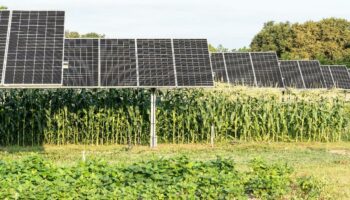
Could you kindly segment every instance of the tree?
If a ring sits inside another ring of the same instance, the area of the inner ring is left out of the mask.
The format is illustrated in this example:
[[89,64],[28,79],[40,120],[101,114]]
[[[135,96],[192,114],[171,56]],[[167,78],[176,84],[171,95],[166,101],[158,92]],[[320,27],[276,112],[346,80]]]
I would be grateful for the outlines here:
[[65,33],[65,37],[68,38],[104,38],[105,36],[104,34],[100,34],[92,32],[84,34],[81,34],[75,31],[66,31]]
[[66,31],[65,33],[65,37],[68,38],[80,38],[80,34],[77,32]]
[[217,49],[211,44],[208,45],[209,51],[211,53],[216,53],[217,51]]
[[217,48],[216,47],[217,52],[224,53],[229,52],[229,49],[224,47],[222,44],[219,44]]
[[90,32],[90,33],[83,34],[82,33],[81,38],[103,38],[106,36],[103,34],[99,34],[94,32]]
[[291,47],[291,42],[292,34],[291,25],[289,22],[281,23],[276,23],[272,21],[265,23],[263,28],[253,39],[250,46],[252,51],[276,51],[278,55],[279,56],[280,56],[286,52],[289,52]]
[[300,24],[298,23],[292,24],[288,22],[280,23],[269,22],[265,24],[263,28],[254,38],[250,46],[253,51],[276,51],[279,57],[283,59],[316,59],[320,60],[322,64],[345,64],[350,66],[350,21],[343,19],[329,18],[316,22],[310,21]]
[[9,9],[5,6],[0,5],[0,10],[6,10]]

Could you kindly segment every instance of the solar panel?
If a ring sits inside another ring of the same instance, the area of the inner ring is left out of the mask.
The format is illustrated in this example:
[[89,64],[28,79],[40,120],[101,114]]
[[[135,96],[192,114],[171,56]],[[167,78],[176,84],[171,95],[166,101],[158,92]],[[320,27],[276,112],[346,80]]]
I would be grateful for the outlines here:
[[224,55],[223,53],[214,53],[210,55],[213,70],[214,78],[216,81],[228,83],[227,75],[227,71],[225,62]]
[[226,64],[228,76],[231,84],[241,85],[256,86],[256,81],[254,71],[251,60],[250,53],[242,53],[237,52],[233,53],[224,53]]
[[5,59],[6,48],[8,31],[8,25],[9,21],[10,11],[0,11],[0,79],[2,82],[2,76]]
[[210,60],[207,39],[173,39],[174,58],[176,67],[177,86],[183,86],[213,86],[213,78],[211,65]]
[[166,86],[176,86],[174,64],[172,47],[172,43],[171,39],[137,39],[137,54],[139,77],[139,86],[151,86],[157,87]]
[[64,11],[12,11],[10,34],[7,58],[7,62],[5,70],[5,84],[43,85],[54,84],[60,85],[62,81],[62,66],[63,54],[64,32]]
[[265,53],[257,52],[252,52],[254,53],[250,53],[252,62],[254,67],[255,74],[258,86],[273,87],[284,87],[283,84],[281,73],[278,62],[278,60],[277,56],[275,52],[263,52]]
[[321,68],[321,69],[323,76],[325,84],[325,87],[329,88],[333,88],[335,85],[334,86],[334,81],[330,70],[329,67],[330,66],[326,66],[322,65]]
[[299,61],[280,61],[280,67],[284,83],[285,87],[304,88],[305,88],[305,86],[303,78],[301,74],[300,69],[298,62]]
[[298,61],[305,84],[306,88],[321,88],[325,87],[324,79],[322,74],[321,69],[319,62],[320,61]]
[[65,39],[64,56],[64,61],[68,62],[68,68],[63,70],[63,86],[98,86],[99,72],[98,73],[99,61],[99,39]]
[[335,85],[337,88],[350,89],[350,77],[347,70],[347,67],[342,65],[335,65],[333,66],[329,66],[329,68],[332,74]]
[[136,48],[135,39],[100,39],[100,51],[101,73],[101,86],[138,86],[137,73],[137,69]]

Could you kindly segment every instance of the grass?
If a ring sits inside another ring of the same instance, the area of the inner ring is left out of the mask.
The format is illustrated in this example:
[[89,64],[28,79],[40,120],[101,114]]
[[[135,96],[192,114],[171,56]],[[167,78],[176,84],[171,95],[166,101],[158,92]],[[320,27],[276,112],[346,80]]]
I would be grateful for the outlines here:
[[0,147],[0,159],[15,159],[37,153],[42,155],[56,164],[62,166],[72,165],[82,158],[83,150],[87,158],[92,157],[98,157],[107,160],[112,163],[123,165],[152,159],[162,157],[174,157],[182,154],[186,155],[193,160],[208,160],[220,156],[227,158],[232,158],[236,161],[238,168],[245,170],[249,161],[254,158],[259,157],[271,162],[285,162],[294,167],[296,176],[305,175],[312,175],[326,182],[327,184],[324,192],[332,199],[350,199],[350,143],[256,143],[251,142],[247,143],[229,143],[217,144],[213,149],[208,145],[202,145],[198,144],[194,145],[160,145],[157,149],[153,150],[146,146],[135,146],[131,148],[119,145],[101,146],[91,146],[75,145],[59,146],[45,145],[41,147],[19,147],[15,146],[7,147]]

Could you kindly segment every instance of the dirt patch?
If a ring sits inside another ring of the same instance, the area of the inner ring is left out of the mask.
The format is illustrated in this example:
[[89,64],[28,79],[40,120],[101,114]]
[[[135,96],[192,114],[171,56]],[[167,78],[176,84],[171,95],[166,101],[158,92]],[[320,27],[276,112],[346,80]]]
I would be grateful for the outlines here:
[[333,154],[344,155],[349,155],[350,157],[350,151],[348,150],[330,150],[329,152]]

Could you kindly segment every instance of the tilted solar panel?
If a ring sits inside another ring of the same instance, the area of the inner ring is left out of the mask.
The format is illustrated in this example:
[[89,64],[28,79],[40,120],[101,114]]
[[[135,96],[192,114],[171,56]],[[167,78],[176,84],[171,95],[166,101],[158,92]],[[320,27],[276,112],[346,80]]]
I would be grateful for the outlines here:
[[5,64],[6,42],[7,44],[8,27],[9,23],[10,11],[0,11],[0,79],[2,83],[2,77],[3,69]]
[[226,64],[228,76],[231,84],[239,85],[256,86],[256,82],[254,70],[251,59],[250,54],[251,53],[244,53],[236,52],[234,53],[224,53]]
[[99,39],[65,39],[64,60],[66,62],[68,62],[68,68],[63,70],[63,86],[71,86],[75,87],[80,86],[98,86],[99,72]]
[[191,87],[214,86],[213,77],[209,53],[207,39],[173,39],[173,43],[174,57],[176,69],[177,85],[181,87]]
[[56,85],[60,85],[62,81],[62,68],[63,54],[64,32],[64,11],[13,11],[12,13],[10,34],[8,51],[6,68],[5,69],[5,84],[38,85],[48,85],[52,84]]
[[264,53],[260,52],[252,52],[254,53],[250,53],[251,57],[258,86],[273,87],[284,87],[283,83],[282,78],[281,72],[279,67],[278,60],[277,56],[275,52],[268,52]]
[[119,86],[138,86],[137,71],[137,65],[136,48],[135,39],[100,39],[100,51],[101,73],[101,86],[108,86],[112,87]]
[[298,61],[305,84],[306,88],[324,88],[325,86],[324,79],[322,74],[320,65],[319,61]]
[[321,68],[322,73],[324,80],[326,89],[327,88],[331,88],[335,87],[334,81],[330,70],[329,68],[330,67],[326,65],[322,65]]
[[305,86],[303,78],[301,74],[300,69],[298,62],[299,61],[280,61],[280,67],[284,83],[285,87],[304,88],[305,88]]
[[343,65],[336,65],[332,66],[329,66],[330,70],[332,74],[335,85],[335,87],[345,89],[350,89],[350,77],[347,70],[347,67]]
[[221,82],[228,83],[227,75],[227,71],[225,62],[224,55],[223,53],[212,53],[211,56],[210,55],[213,71],[214,79],[217,81]]
[[148,87],[155,86],[153,87],[172,86],[176,86],[174,64],[172,47],[172,43],[171,39],[137,39],[137,55],[139,75],[139,86],[143,87],[144,86]]

